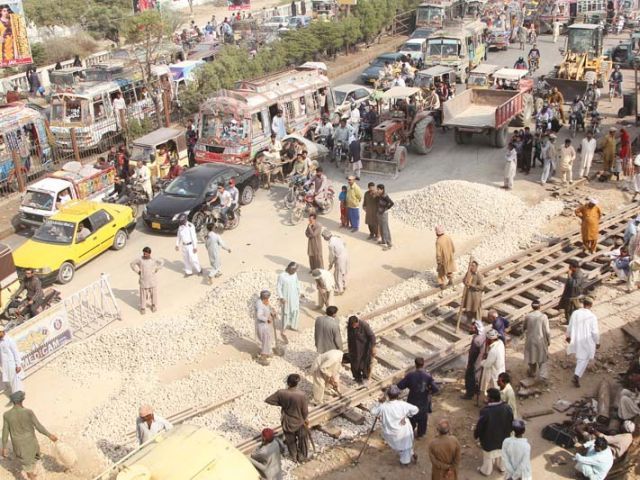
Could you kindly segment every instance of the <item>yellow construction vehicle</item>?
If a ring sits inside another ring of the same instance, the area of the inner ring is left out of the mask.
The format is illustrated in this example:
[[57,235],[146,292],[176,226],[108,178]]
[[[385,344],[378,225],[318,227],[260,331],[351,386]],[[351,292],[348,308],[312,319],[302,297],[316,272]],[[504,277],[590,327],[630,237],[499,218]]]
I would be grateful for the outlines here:
[[567,40],[563,60],[547,78],[549,85],[557,88],[563,95],[566,101],[570,101],[577,95],[583,95],[589,84],[595,84],[601,88],[608,83],[613,63],[603,55],[603,27],[595,24],[573,24],[568,27]]

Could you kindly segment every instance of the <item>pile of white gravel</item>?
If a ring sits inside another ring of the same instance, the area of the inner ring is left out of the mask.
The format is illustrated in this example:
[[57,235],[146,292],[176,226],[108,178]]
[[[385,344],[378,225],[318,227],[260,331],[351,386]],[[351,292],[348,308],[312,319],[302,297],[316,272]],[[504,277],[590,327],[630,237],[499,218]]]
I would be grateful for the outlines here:
[[495,187],[466,181],[451,180],[438,182],[415,192],[396,202],[392,212],[395,217],[414,227],[433,231],[436,225],[442,225],[448,233],[462,235],[476,235],[484,233],[489,229],[497,229],[510,223],[524,212],[526,205],[517,196]]

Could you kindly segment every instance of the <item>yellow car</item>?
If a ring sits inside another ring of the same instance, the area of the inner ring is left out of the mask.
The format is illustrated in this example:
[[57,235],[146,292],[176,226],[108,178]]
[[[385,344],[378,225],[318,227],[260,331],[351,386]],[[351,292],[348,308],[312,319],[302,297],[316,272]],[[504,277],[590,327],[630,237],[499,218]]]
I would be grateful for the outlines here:
[[36,231],[31,239],[14,251],[14,261],[19,273],[31,267],[44,283],[57,281],[63,284],[69,283],[73,278],[77,267],[89,261],[108,249],[121,250],[126,244],[129,234],[135,226],[136,220],[132,209],[127,206],[80,200],[66,203],[58,212],[48,219]]

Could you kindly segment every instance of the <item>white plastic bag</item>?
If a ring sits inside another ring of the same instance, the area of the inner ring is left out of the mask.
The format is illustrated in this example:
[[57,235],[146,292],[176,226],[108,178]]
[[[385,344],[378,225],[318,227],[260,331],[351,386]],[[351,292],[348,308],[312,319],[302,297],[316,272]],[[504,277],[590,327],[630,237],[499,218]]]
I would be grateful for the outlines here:
[[72,468],[77,462],[77,457],[76,453],[73,448],[67,444],[59,440],[54,443],[54,448],[55,456],[58,462],[68,469]]

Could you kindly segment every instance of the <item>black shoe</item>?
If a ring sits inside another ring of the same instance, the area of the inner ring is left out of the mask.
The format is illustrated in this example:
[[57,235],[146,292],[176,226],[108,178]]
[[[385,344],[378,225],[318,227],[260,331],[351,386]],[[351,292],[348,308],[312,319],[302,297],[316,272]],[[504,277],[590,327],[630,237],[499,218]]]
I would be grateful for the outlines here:
[[572,381],[573,385],[577,388],[581,388],[580,387],[579,377],[576,375],[574,375]]

